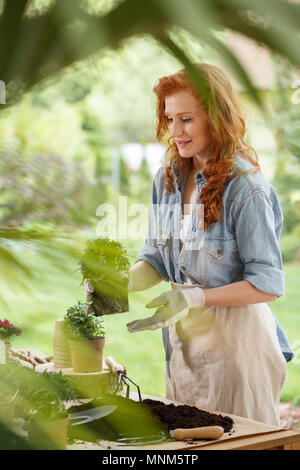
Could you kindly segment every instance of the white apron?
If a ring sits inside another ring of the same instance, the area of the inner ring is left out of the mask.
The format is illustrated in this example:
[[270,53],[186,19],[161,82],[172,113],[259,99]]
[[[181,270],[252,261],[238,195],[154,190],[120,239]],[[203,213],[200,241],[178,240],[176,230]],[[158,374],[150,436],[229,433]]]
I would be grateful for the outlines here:
[[[281,392],[286,375],[286,361],[281,351],[276,331],[276,322],[267,304],[262,303],[235,307],[222,307],[216,306],[191,309],[188,315],[169,329],[169,337],[172,353],[170,360],[170,379],[167,374],[166,389],[166,397],[172,400],[213,410],[218,410],[276,426],[280,425],[279,405]],[[172,288],[184,288],[192,286],[172,283]]]

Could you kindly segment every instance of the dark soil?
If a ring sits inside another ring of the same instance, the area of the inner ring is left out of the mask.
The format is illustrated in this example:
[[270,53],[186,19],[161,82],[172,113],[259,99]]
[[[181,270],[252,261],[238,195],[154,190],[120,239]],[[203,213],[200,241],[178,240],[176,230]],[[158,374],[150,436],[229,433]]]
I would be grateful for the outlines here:
[[185,405],[181,405],[165,404],[161,402],[149,399],[143,400],[143,404],[147,405],[158,418],[170,431],[179,428],[191,428],[217,425],[223,427],[224,432],[229,432],[233,426],[233,420],[229,417],[228,417],[207,412],[199,409],[193,406]]
[[[128,297],[123,297],[117,293],[114,297],[106,295],[106,297],[100,293],[95,292],[93,293],[87,293],[87,301],[92,303],[91,304],[88,310],[89,313],[92,313],[97,316],[108,315],[119,313],[128,312],[129,308]],[[104,286],[105,284],[103,281],[102,283]]]
[[68,431],[68,436],[70,440],[77,439],[94,442],[100,439],[112,440],[114,441],[121,437],[125,437],[132,438],[137,436],[141,437],[150,438],[162,432],[168,435],[168,431],[178,428],[190,428],[217,425],[223,427],[225,432],[229,432],[233,426],[233,419],[204,411],[192,406],[186,405],[180,405],[176,406],[172,404],[167,405],[159,401],[146,399],[141,403],[120,396],[104,395],[100,399],[96,399],[87,404],[72,407],[67,411],[72,412],[87,410],[98,406],[109,405],[115,405],[116,409],[110,414],[102,418],[89,423],[75,426],[69,424]]

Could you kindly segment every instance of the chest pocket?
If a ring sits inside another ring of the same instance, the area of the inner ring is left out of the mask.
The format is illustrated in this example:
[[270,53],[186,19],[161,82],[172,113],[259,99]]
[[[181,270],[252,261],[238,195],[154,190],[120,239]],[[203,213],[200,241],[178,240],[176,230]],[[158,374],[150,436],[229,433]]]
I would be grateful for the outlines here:
[[197,261],[198,270],[197,274],[202,284],[212,287],[216,287],[234,282],[242,277],[242,273],[243,267],[239,255],[236,239],[232,238],[206,238],[202,248],[198,254],[198,263]]
[[203,251],[208,254],[212,256],[216,260],[224,261],[229,256],[238,255],[238,249],[236,239],[232,238],[220,238],[216,239],[204,239]]

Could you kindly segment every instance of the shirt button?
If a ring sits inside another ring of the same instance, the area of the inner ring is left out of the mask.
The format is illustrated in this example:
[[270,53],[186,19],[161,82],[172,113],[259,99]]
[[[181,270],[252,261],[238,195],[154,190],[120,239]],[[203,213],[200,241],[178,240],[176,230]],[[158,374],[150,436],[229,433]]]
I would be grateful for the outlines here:
[[223,254],[223,250],[219,249],[218,251],[217,249],[217,253],[218,255],[222,255]]

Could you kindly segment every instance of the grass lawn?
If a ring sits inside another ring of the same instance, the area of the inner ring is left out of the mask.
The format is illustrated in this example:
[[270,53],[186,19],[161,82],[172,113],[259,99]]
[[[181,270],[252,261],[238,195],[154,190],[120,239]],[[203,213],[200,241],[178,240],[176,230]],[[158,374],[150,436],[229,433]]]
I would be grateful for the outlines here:
[[300,404],[300,296],[299,292],[300,278],[300,263],[285,263],[284,268],[286,277],[285,288],[285,295],[269,305],[271,308],[281,324],[293,348],[295,355],[294,359],[287,364],[287,377],[282,391],[281,398],[282,401],[293,401],[296,403]]
[[[63,317],[67,309],[79,300],[84,301],[85,297],[84,289],[80,285],[81,280],[79,271],[75,271],[76,265],[67,258],[64,260],[65,268],[63,272],[49,263],[40,259],[39,255],[27,255],[28,261],[38,275],[39,281],[34,284],[30,295],[14,292],[6,289],[5,296],[8,304],[12,306],[11,311],[1,307],[0,318],[8,318],[24,330],[21,336],[12,338],[12,346],[19,348],[30,348],[42,355],[52,354],[52,338],[56,319]],[[126,325],[129,321],[146,316],[153,311],[145,309],[144,305],[150,300],[168,288],[168,283],[162,283],[144,292],[130,294],[130,313],[105,316],[106,342],[104,356],[111,355],[126,366],[128,374],[140,386],[142,393],[164,396],[165,369],[164,352],[161,335],[161,330],[143,332],[131,334],[127,330]],[[282,325],[291,343],[298,341],[298,353],[294,361],[288,364],[288,372],[282,395],[282,401],[292,400],[300,403],[300,298],[299,294],[300,276],[299,264],[285,264],[286,278],[286,294],[270,306]]]

